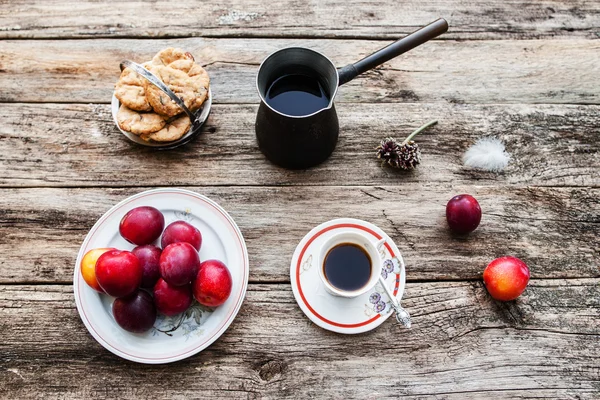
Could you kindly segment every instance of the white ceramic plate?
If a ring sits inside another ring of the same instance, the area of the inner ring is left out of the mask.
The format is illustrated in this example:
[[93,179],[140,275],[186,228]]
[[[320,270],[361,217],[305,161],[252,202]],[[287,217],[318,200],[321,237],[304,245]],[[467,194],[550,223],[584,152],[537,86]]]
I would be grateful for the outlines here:
[[113,94],[111,102],[111,110],[114,122],[118,130],[130,140],[141,145],[158,149],[167,150],[181,146],[187,143],[197,136],[202,130],[201,128],[209,116],[212,104],[212,94],[210,86],[209,89],[208,96],[200,109],[193,113],[198,116],[199,123],[192,128],[183,136],[179,139],[171,142],[148,142],[135,135],[120,128],[117,119],[117,114],[121,104],[119,100]]
[[332,235],[341,231],[355,230],[372,236],[374,240],[386,238],[384,268],[382,274],[388,286],[400,301],[405,287],[405,267],[400,251],[390,237],[376,226],[368,222],[356,219],[345,218],[331,220],[314,228],[301,240],[294,253],[291,261],[290,274],[293,293],[300,307],[310,320],[322,328],[339,333],[350,334],[362,333],[374,329],[380,325],[394,313],[384,289],[378,284],[372,290],[361,296],[354,298],[343,298],[330,295],[325,289],[318,272],[318,252],[322,244]]
[[[186,358],[199,352],[207,347],[223,334],[235,317],[243,301],[246,291],[249,273],[248,255],[242,234],[233,219],[216,202],[194,192],[180,189],[157,189],[143,192],[128,198],[114,206],[99,219],[87,235],[80,249],[76,262],[73,281],[75,298],[78,311],[87,329],[100,344],[116,355],[135,362],[154,364],[168,363]],[[219,259],[227,265],[233,278],[233,285],[230,297],[224,304],[212,311],[203,308],[196,303],[184,314],[174,317],[159,316],[154,328],[143,334],[133,334],[122,329],[116,324],[111,311],[113,298],[105,294],[99,294],[88,286],[81,276],[80,267],[81,260],[85,253],[93,248],[108,247],[130,250],[134,247],[120,236],[118,228],[121,219],[129,210],[139,206],[151,206],[160,210],[165,216],[165,226],[176,220],[185,220],[201,230],[203,241],[200,254],[200,260]],[[179,327],[167,333],[162,333],[177,326]]]

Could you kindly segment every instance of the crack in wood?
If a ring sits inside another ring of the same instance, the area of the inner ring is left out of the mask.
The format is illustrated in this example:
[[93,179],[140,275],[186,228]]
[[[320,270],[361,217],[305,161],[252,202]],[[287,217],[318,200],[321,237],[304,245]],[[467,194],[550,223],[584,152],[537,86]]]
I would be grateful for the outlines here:
[[232,61],[224,61],[216,60],[208,63],[202,64],[202,68],[203,67],[209,66],[217,64],[238,65],[243,65],[256,67],[260,65],[259,63],[251,63]]
[[485,212],[484,215],[489,216],[494,216],[505,219],[514,221],[525,220],[535,221],[550,222],[576,223],[588,223],[595,224],[600,223],[600,219],[598,220],[588,220],[570,219],[572,218],[566,219],[540,218],[519,216],[512,216],[508,215]]
[[382,210],[382,214],[387,221],[388,221],[396,235],[402,238],[402,239],[412,250],[416,250],[416,248],[414,242],[410,241],[407,235],[398,228],[391,218],[387,215],[385,210]]
[[382,200],[381,198],[377,196],[370,193],[363,189],[359,189],[360,191],[361,192],[366,195],[370,197],[378,200]]
[[565,335],[585,336],[600,337],[600,333],[578,332],[571,332],[540,328],[529,328],[513,326],[507,326],[484,326],[478,327],[468,330],[450,338],[451,341],[453,341],[480,331],[507,330],[511,330],[522,331],[526,332],[529,331],[542,332],[554,334]]

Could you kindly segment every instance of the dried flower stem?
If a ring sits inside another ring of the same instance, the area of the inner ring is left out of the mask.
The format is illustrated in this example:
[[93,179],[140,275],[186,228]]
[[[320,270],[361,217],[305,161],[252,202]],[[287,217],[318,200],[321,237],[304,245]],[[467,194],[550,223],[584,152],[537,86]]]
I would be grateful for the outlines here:
[[423,125],[410,134],[402,143],[401,146],[406,144],[415,136],[424,130],[428,128],[437,124],[439,122],[436,120],[432,120]]

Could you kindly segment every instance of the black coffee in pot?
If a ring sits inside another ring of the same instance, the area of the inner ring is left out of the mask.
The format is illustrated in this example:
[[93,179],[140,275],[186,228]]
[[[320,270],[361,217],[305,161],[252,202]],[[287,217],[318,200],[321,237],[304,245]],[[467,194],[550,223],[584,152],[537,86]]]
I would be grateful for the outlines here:
[[269,87],[266,94],[266,102],[274,109],[284,114],[295,116],[302,116],[311,114],[327,107],[330,100],[325,89],[318,79],[307,75],[299,74],[289,74],[276,79]]

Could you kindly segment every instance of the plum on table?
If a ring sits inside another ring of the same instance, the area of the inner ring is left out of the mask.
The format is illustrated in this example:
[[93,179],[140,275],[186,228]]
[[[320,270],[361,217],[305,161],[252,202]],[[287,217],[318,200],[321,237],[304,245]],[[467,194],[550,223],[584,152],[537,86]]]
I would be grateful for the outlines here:
[[447,204],[446,209],[446,219],[451,230],[460,234],[465,234],[474,231],[479,225],[482,215],[480,206],[476,199],[473,196],[466,194],[454,196]]
[[506,301],[514,300],[522,294],[528,284],[530,277],[530,272],[528,266],[521,260],[515,257],[505,256],[493,260],[485,269],[483,275],[484,282],[487,289],[490,294],[495,300]]

